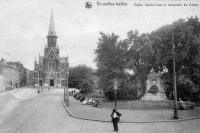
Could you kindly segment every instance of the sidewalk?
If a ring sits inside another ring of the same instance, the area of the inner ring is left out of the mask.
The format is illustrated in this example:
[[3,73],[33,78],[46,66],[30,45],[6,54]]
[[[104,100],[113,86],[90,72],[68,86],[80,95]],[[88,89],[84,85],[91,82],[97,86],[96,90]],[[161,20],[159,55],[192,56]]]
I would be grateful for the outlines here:
[[[130,123],[139,123],[163,122],[176,121],[172,119],[173,117],[174,110],[172,109],[164,109],[144,110],[132,110],[121,109],[117,110],[121,113],[122,113],[121,122]],[[84,119],[88,119],[98,121],[106,122],[110,122],[111,120],[110,113],[111,115],[112,110],[107,108],[97,108],[93,107],[90,105],[82,105],[80,101],[76,100],[72,97],[69,97],[69,105],[67,108],[70,113],[75,117]],[[179,120],[181,120],[191,119],[198,118],[199,115],[200,117],[200,109],[198,108],[196,108],[192,110],[178,110]]]

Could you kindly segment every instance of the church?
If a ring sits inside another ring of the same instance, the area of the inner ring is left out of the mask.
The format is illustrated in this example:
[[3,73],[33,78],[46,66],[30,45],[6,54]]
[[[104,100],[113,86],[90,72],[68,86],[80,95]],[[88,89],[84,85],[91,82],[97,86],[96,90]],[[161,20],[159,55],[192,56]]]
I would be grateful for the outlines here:
[[68,71],[69,68],[68,57],[60,57],[59,52],[59,48],[57,44],[57,37],[55,29],[53,14],[53,11],[51,14],[49,29],[47,37],[47,44],[44,49],[44,56],[40,56],[39,54],[39,59],[34,61],[34,85],[37,86],[43,86],[47,87],[51,86],[58,87],[66,86],[67,81],[69,72]]

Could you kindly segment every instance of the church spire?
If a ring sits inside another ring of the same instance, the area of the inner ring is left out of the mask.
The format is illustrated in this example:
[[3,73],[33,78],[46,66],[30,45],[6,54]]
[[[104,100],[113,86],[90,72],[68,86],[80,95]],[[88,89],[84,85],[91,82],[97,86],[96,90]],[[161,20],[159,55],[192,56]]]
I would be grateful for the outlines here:
[[54,23],[53,13],[53,9],[52,8],[50,22],[49,29],[48,36],[57,36],[56,33]]

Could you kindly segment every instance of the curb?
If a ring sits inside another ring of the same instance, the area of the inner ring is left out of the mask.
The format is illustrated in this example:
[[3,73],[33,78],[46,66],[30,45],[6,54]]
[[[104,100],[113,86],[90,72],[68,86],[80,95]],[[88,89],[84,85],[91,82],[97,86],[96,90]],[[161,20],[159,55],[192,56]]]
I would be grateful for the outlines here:
[[[172,120],[164,120],[150,121],[118,121],[121,123],[145,123],[143,124],[148,123],[157,123],[172,122],[178,122],[191,120],[198,119],[200,118],[200,114],[199,116],[187,118]],[[110,123],[111,121],[102,120],[94,119],[86,118],[73,115],[73,114],[65,104],[63,98],[61,98],[61,102],[65,110],[68,112],[69,116],[70,116],[77,119],[92,121],[101,122],[105,122],[109,123],[108,122]]]
[[69,109],[65,104],[63,99],[62,97],[61,102],[66,111],[68,112],[69,116],[70,116],[77,119],[86,120],[92,121],[103,122],[110,122],[112,121],[108,121],[104,120],[106,121],[96,119],[92,119],[81,117],[76,116],[72,114],[72,113]]

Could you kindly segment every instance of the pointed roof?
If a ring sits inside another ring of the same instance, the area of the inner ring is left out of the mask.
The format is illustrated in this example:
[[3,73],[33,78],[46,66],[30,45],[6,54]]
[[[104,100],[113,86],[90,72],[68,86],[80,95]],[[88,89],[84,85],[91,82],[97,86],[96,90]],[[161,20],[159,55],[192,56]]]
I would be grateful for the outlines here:
[[34,63],[37,64],[37,58],[35,57]]
[[38,64],[43,64],[44,56],[40,56],[39,54],[39,59]]
[[52,9],[51,15],[49,29],[48,36],[57,36],[56,33],[54,23],[53,11]]
[[56,54],[55,49],[56,48],[51,48],[45,56],[46,57],[48,57],[51,53],[57,58],[59,58],[59,55]]

